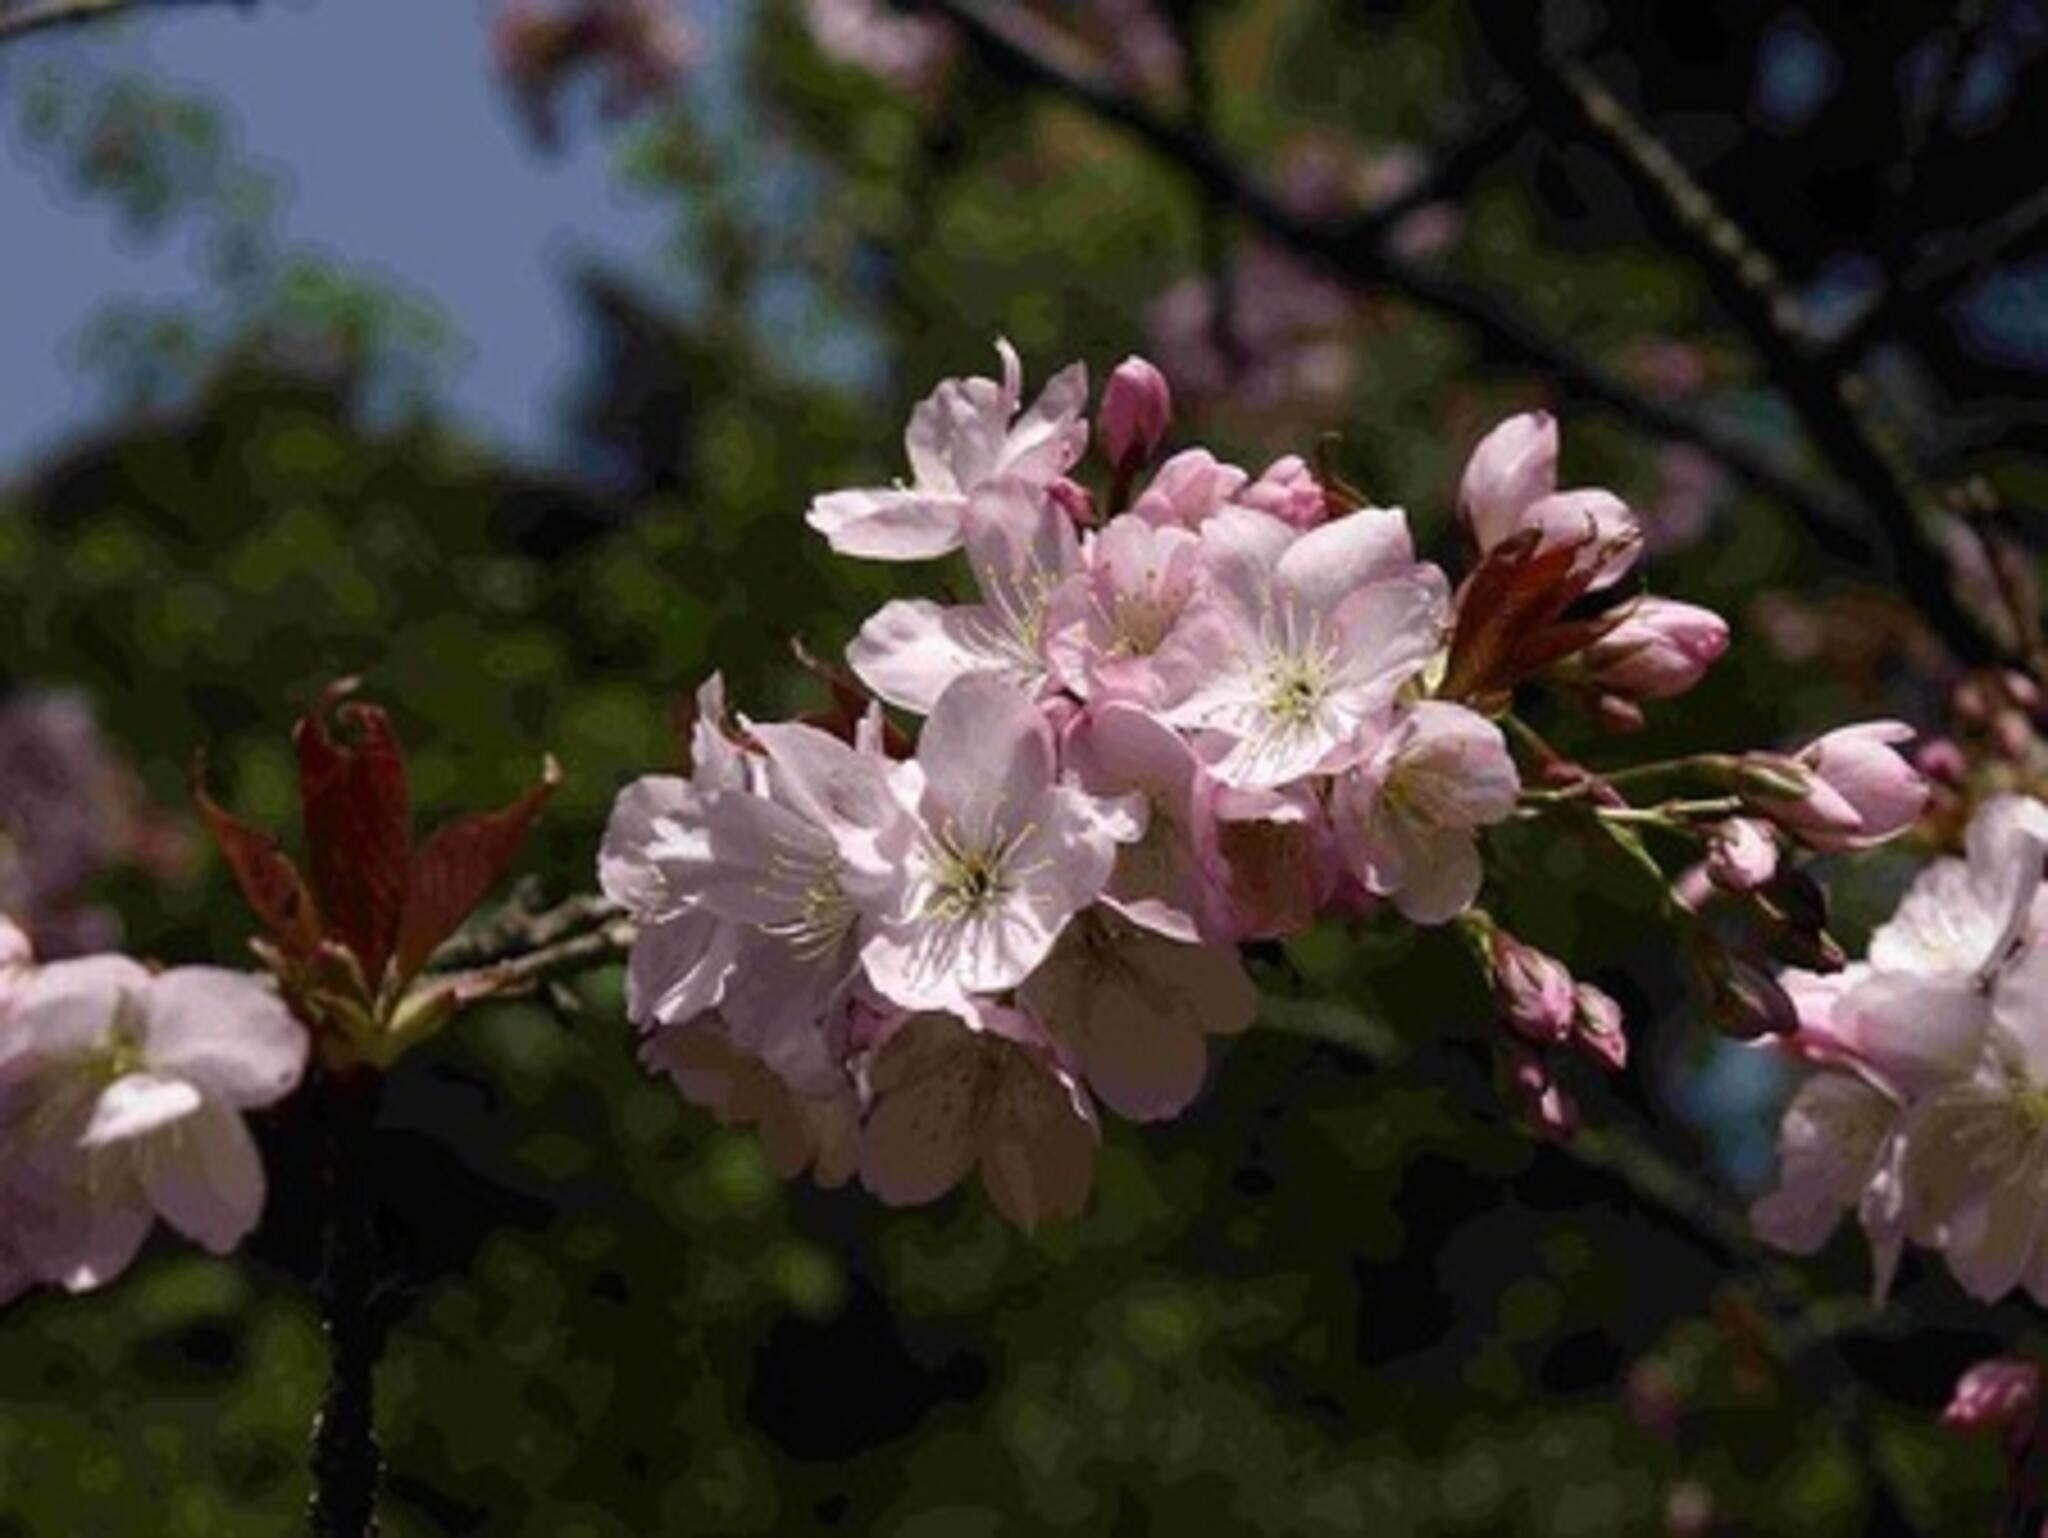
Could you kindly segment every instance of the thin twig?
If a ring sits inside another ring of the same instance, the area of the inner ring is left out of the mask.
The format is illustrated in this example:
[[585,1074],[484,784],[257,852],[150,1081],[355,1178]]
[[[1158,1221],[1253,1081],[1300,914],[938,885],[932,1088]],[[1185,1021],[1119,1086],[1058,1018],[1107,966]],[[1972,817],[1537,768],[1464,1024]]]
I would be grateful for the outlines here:
[[1233,206],[1242,218],[1355,287],[1384,288],[1469,329],[1489,357],[1542,372],[1564,395],[1608,410],[1654,436],[1697,446],[1735,475],[1794,509],[1829,551],[1844,559],[1868,559],[1873,547],[1839,502],[1809,484],[1785,457],[1704,415],[1643,395],[1588,357],[1547,335],[1493,298],[1401,256],[1384,244],[1376,221],[1350,226],[1325,225],[1298,218],[1243,174],[1211,140],[1164,119],[1110,84],[1039,49],[976,0],[912,0],[919,8],[951,21],[993,68],[1045,90],[1128,132]]
[[1817,349],[1816,362],[1827,369],[1851,368],[1871,346],[1893,333],[1911,314],[1930,314],[1971,283],[1994,261],[2048,228],[2048,187],[2028,196],[1971,234],[1942,243],[1895,281],[1888,283],[1865,309]]
[[[1779,280],[1774,265],[1671,154],[1590,71],[1575,62],[1538,55],[1528,64],[1528,85],[1563,134],[1586,138],[1601,147],[1644,195],[1650,214],[1682,250],[1689,251],[1722,305],[1749,338],[1816,449],[1865,504],[1881,533],[1891,572],[1930,628],[1960,661],[1973,665],[1997,661],[2004,650],[1999,640],[1956,595],[1945,556],[1924,523],[1915,475],[1865,409],[1862,380],[1831,372],[1816,362],[1798,305]],[[1533,52],[1526,24],[1502,30],[1510,52],[1526,58]]]
[[[27,4],[0,11],[0,43],[41,32],[52,31],[107,19],[119,14],[146,9],[172,9],[168,3],[145,7],[144,0],[32,0]],[[179,0],[185,8],[196,8],[201,5],[230,3],[240,5],[251,5],[254,0]]]

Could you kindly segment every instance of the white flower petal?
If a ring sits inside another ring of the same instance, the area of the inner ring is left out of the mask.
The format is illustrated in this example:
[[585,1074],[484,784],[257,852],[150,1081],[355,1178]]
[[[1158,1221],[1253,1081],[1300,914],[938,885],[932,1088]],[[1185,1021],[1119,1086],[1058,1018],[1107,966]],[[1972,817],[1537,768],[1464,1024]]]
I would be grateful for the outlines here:
[[224,1106],[208,1104],[200,1112],[154,1134],[135,1150],[139,1172],[156,1211],[177,1230],[214,1253],[223,1255],[235,1249],[257,1224],[265,1199],[264,1173],[256,1146],[240,1115]]
[[309,1052],[308,1034],[271,987],[247,974],[209,967],[188,967],[169,970],[154,979],[147,994],[146,1055],[152,1071],[194,1084],[208,1097],[238,1109],[269,1105],[292,1091],[299,1082]]
[[80,1140],[84,1147],[97,1148],[144,1137],[197,1113],[204,1099],[197,1087],[181,1079],[165,1078],[146,1073],[131,1073],[113,1082],[100,1094]]

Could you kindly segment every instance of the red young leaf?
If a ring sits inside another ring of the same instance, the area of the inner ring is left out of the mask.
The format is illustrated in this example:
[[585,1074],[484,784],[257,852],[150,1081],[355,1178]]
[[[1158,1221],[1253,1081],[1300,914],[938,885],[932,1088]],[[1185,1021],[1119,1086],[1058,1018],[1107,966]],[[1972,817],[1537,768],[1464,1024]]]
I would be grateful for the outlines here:
[[191,774],[191,792],[202,818],[219,847],[248,904],[290,958],[296,959],[312,952],[323,934],[319,914],[298,870],[270,835],[240,820],[216,803],[204,788],[204,753],[195,756]]
[[401,982],[417,974],[440,944],[469,916],[510,864],[532,820],[560,782],[560,769],[551,757],[545,761],[541,783],[517,801],[495,811],[468,816],[438,829],[412,858],[403,918],[397,938],[396,969]]
[[[395,940],[405,899],[410,845],[410,799],[404,758],[387,715],[373,706],[335,703],[357,685],[353,678],[330,685],[312,711],[300,719],[294,734],[300,761],[300,785],[311,878],[332,937],[353,951],[372,990],[379,986]],[[330,710],[355,732],[355,741],[337,741],[326,722]]]

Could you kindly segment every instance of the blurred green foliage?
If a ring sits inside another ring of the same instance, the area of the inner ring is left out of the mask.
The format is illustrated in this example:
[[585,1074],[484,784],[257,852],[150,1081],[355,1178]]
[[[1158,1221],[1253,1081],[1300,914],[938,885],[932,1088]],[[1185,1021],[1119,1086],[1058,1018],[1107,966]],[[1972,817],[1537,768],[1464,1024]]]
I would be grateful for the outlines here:
[[[529,1001],[488,1010],[401,1066],[377,1156],[413,1295],[381,1376],[392,1535],[875,1532],[918,1538],[1053,1531],[1344,1534],[1655,1532],[1695,1485],[1744,1532],[1865,1533],[1886,1521],[1874,1465],[1928,1530],[1963,1530],[1993,1509],[1998,1460],[1935,1432],[1939,1393],[1991,1336],[1940,1277],[1908,1276],[1907,1298],[1935,1332],[1908,1369],[1871,1343],[1873,1392],[1758,1358],[1740,1323],[1750,1282],[1607,1177],[1503,1125],[1485,1078],[1485,998],[1454,945],[1325,931],[1262,966],[1274,1022],[1221,1051],[1210,1094],[1173,1126],[1108,1129],[1089,1215],[1031,1240],[1007,1230],[972,1193],[913,1214],[774,1181],[749,1137],[721,1132],[635,1068],[614,975],[586,979],[573,1020]],[[408,740],[423,819],[514,794],[551,749],[570,774],[525,862],[553,896],[582,889],[614,789],[675,759],[675,705],[713,667],[761,715],[816,703],[786,638],[832,653],[864,614],[917,576],[830,561],[799,517],[814,491],[895,475],[907,405],[941,375],[988,370],[996,332],[1020,345],[1036,378],[1073,356],[1100,370],[1143,345],[1147,303],[1203,260],[1202,219],[1182,180],[1083,117],[972,77],[929,109],[812,50],[791,4],[749,10],[735,100],[673,109],[621,149],[630,184],[674,204],[690,303],[666,314],[603,273],[586,278],[597,346],[577,418],[594,474],[534,470],[460,433],[435,406],[433,360],[455,344],[428,305],[266,246],[264,196],[234,164],[214,113],[132,81],[31,97],[33,131],[139,232],[185,216],[254,234],[217,274],[218,309],[110,315],[96,352],[135,409],[22,473],[0,502],[0,667],[16,684],[83,686],[155,801],[176,807],[196,748],[226,801],[269,826],[292,825],[288,723],[325,681],[359,671]],[[227,1538],[286,1531],[305,1498],[301,1457],[323,1361],[308,1299],[266,1256],[218,1263],[166,1245],[105,1295],[31,1298],[0,1322],[0,1535]],[[1885,601],[1819,560],[1773,507],[1740,495],[1656,583],[1734,615],[1742,640],[1714,681],[1630,746],[1630,754],[1777,741],[1852,714],[1916,706],[1890,674]],[[1197,409],[1177,429],[1251,461],[1341,429],[1347,474],[1410,511],[1425,546],[1450,553],[1450,495],[1469,444],[1495,416],[1541,399],[1541,383],[1492,373],[1445,325],[1375,299],[1346,319],[1347,388],[1294,415]],[[1386,30],[1325,4],[1216,7],[1228,135],[1255,159],[1320,123],[1367,144],[1422,138],[1462,76],[1457,9],[1428,5]],[[1683,267],[1638,245],[1558,242],[1511,171],[1484,184],[1449,261],[1601,356],[1697,327],[1702,296]],[[1622,992],[1643,1024],[1649,1102],[1706,1051],[1636,874],[1571,843],[1509,844],[1509,922]],[[132,947],[167,960],[236,957],[250,926],[216,863],[179,878],[109,877]],[[1783,596],[1869,605],[1863,668],[1789,664],[1760,613]],[[1605,421],[1567,423],[1568,476],[1641,496],[1658,472],[1652,449]],[[1852,1310],[1865,1262],[1847,1239],[1820,1266],[1821,1294]],[[1666,1151],[1703,1168],[1706,1146],[1667,1114]],[[395,411],[379,359],[423,359]],[[1762,429],[1783,426],[1736,382],[1725,397]],[[1867,926],[1896,870],[1853,910]]]

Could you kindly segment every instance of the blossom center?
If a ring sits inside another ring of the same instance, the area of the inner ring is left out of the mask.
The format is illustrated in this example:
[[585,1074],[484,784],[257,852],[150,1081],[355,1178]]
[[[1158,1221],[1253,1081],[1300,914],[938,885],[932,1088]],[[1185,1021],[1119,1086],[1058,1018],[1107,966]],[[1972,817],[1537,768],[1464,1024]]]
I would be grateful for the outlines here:
[[931,842],[932,888],[925,902],[927,916],[954,922],[979,918],[1000,904],[1014,889],[1014,854],[1033,830],[1028,827],[1008,837],[993,832],[981,840],[966,840],[950,828],[941,831]]

